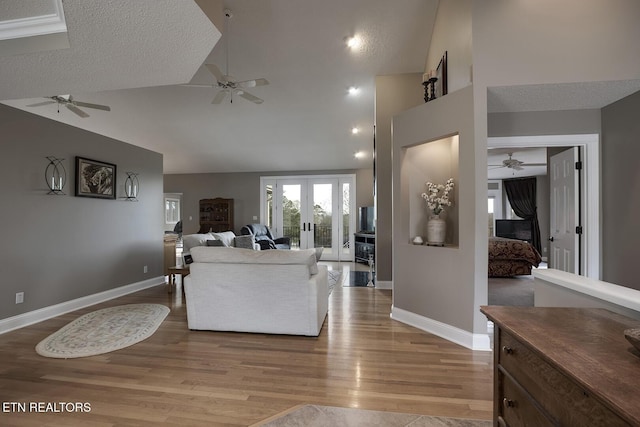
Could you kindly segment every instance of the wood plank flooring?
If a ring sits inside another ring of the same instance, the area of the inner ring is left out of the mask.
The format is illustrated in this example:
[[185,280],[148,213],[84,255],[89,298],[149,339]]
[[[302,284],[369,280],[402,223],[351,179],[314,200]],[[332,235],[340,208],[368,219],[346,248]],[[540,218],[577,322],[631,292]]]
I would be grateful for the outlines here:
[[[310,404],[468,418],[492,419],[492,357],[490,352],[475,352],[390,319],[391,291],[357,287],[336,287],[330,297],[329,314],[319,338],[196,331],[188,331],[185,305],[180,291],[168,295],[165,287],[159,286],[65,315],[0,336],[0,426],[127,426],[166,425],[247,426],[299,404]],[[69,360],[44,358],[35,353],[34,348],[39,341],[82,314],[104,307],[141,302],[159,303],[171,307],[171,313],[152,337],[131,347],[103,355]],[[60,402],[88,402],[91,412],[68,412]],[[29,412],[29,404],[55,404],[48,409],[64,412]],[[26,403],[27,413],[21,413],[13,403]]]

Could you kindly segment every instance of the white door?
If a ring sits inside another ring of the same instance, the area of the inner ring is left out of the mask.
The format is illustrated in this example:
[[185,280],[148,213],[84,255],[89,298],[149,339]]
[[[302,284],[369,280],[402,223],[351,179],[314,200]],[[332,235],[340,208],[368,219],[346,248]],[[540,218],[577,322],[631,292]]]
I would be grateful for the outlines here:
[[579,171],[576,167],[579,157],[579,148],[575,147],[550,157],[550,184],[551,188],[550,213],[550,248],[549,267],[560,270],[579,274],[580,236],[576,228],[580,223],[579,212]]
[[325,177],[299,177],[261,178],[263,203],[262,222],[268,225],[276,236],[288,236],[291,240],[292,249],[323,248],[322,259],[331,260],[352,260],[353,230],[355,226],[355,217],[349,213],[354,211],[354,202],[352,195],[354,181],[352,176],[327,176]]

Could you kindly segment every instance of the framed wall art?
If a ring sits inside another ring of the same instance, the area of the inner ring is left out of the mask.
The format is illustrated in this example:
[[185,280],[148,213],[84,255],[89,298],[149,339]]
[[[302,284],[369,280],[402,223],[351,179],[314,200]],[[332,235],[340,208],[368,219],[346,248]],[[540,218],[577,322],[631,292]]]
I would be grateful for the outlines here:
[[436,70],[436,74],[437,80],[435,84],[435,97],[438,98],[447,94],[448,93],[447,62],[447,51],[445,51],[438,65]]
[[98,161],[76,156],[76,188],[75,195],[81,197],[87,197],[107,199],[116,199],[116,165],[109,163]]

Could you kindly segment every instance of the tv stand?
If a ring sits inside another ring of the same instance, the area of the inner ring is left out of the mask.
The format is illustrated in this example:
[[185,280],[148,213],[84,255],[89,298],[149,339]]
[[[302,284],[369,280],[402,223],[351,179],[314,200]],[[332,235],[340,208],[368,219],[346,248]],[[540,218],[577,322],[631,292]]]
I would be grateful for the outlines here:
[[354,233],[355,239],[355,261],[358,262],[368,264],[369,260],[369,254],[373,255],[373,259],[375,263],[375,234],[365,233],[360,232]]

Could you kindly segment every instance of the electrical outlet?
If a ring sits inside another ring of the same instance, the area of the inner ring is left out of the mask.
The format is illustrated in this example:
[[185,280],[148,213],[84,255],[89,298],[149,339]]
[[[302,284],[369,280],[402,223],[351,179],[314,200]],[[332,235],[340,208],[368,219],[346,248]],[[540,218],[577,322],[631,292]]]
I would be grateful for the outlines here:
[[146,273],[144,274],[148,273],[148,266],[145,265],[143,268],[143,273]]
[[15,302],[16,304],[20,304],[24,302],[24,292],[17,292],[15,298]]
[[253,218],[254,221],[258,220],[258,217],[254,215]]

